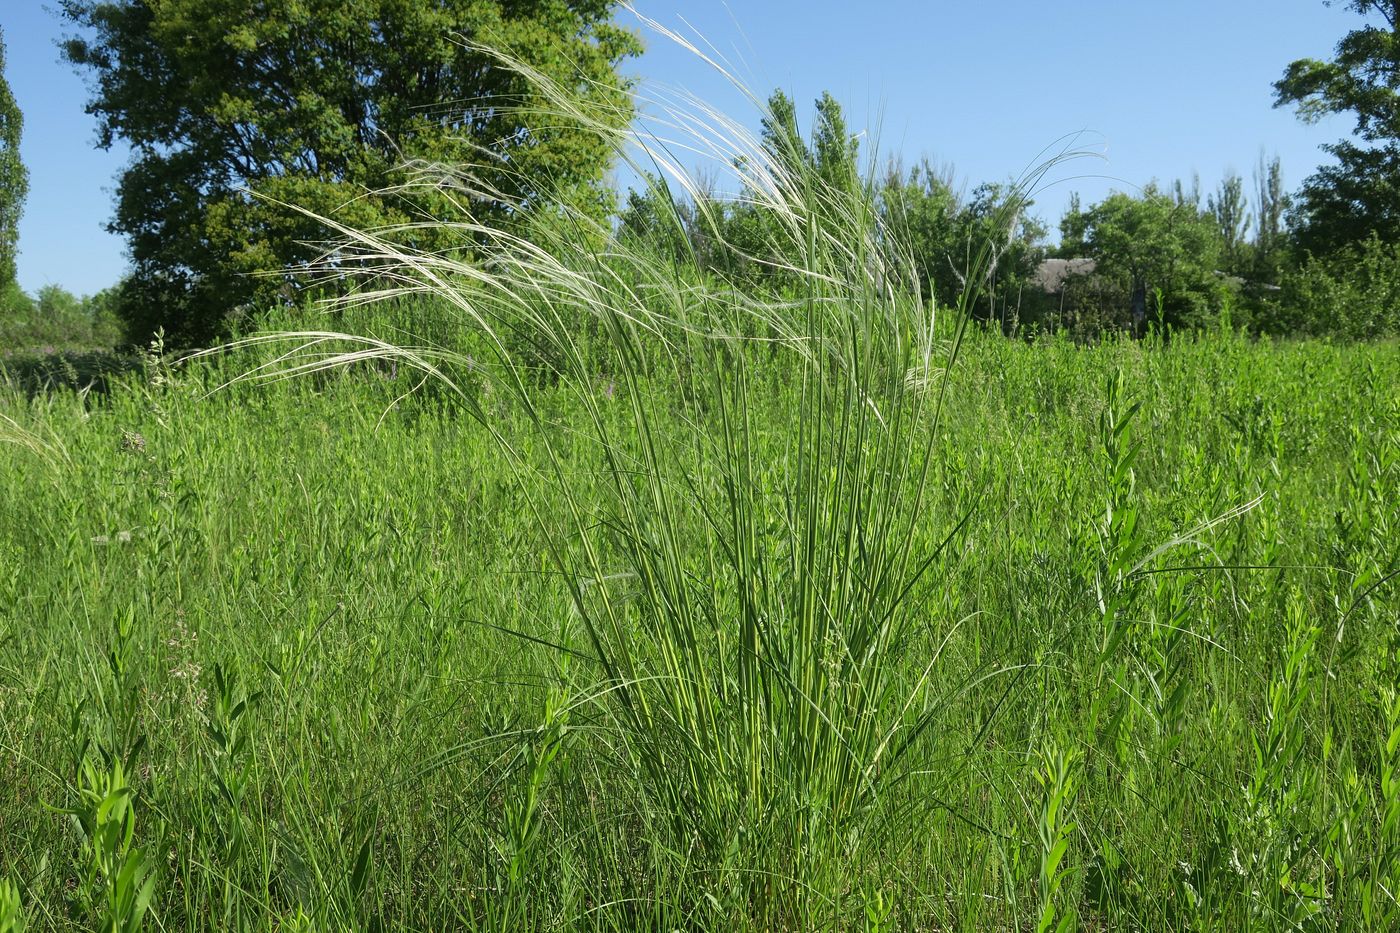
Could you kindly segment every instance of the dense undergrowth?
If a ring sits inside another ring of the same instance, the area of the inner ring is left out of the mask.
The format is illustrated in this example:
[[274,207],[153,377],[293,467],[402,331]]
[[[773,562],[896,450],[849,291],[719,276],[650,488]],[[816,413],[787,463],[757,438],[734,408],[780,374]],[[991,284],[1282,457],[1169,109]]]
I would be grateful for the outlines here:
[[[1253,343],[1233,333],[1150,335],[1144,340],[1014,342],[968,330],[967,315],[921,300],[917,271],[842,133],[819,131],[810,147],[791,125],[756,140],[715,113],[662,104],[660,124],[723,160],[766,229],[761,254],[784,288],[748,289],[682,255],[664,260],[561,202],[510,231],[472,219],[471,204],[500,196],[460,169],[429,174],[463,203],[458,252],[415,250],[415,228],[340,234],[323,271],[357,285],[321,330],[259,334],[179,367],[153,353],[101,393],[8,391],[0,424],[0,642],[0,867],[0,929],[22,915],[44,929],[749,929],[1392,928],[1400,917],[1400,709],[1395,588],[1400,451],[1400,358],[1393,344]],[[669,158],[673,141],[597,120],[610,146],[649,162],[655,197],[676,222],[693,180]],[[566,119],[591,119],[574,95],[505,59]],[[989,245],[968,271],[972,283],[995,261]]]
[[[148,373],[118,384],[107,398],[11,393],[4,402],[10,440],[0,451],[0,749],[0,860],[34,929],[82,928],[107,910],[123,865],[140,856],[130,886],[149,878],[153,928],[420,929],[471,928],[1028,928],[1074,916],[1087,928],[1389,927],[1396,920],[1398,736],[1395,568],[1400,475],[1400,356],[1393,345],[1260,344],[1216,336],[1083,347],[971,339],[952,374],[940,438],[929,450],[925,509],[905,519],[914,554],[937,554],[908,597],[908,623],[886,659],[892,694],[918,696],[918,708],[895,710],[908,764],[857,812],[831,816],[832,798],[785,799],[778,785],[748,792],[766,803],[726,838],[708,839],[659,792],[709,786],[638,773],[652,753],[679,770],[724,766],[691,758],[732,752],[735,724],[709,748],[693,748],[664,706],[654,717],[658,749],[637,749],[626,714],[597,694],[609,683],[549,548],[572,532],[565,497],[528,478],[551,468],[534,417],[554,432],[573,501],[605,515],[613,490],[598,445],[574,430],[591,417],[626,425],[639,395],[655,406],[658,443],[692,442],[679,387],[596,375],[590,407],[562,387],[537,386],[534,416],[505,394],[478,396],[520,460],[513,468],[459,399],[421,393],[388,407],[415,382],[405,369],[205,392],[249,361]],[[801,387],[774,375],[749,386],[752,459],[766,489],[784,488]],[[673,545],[704,588],[708,516],[687,510]],[[854,671],[841,637],[828,636],[817,659],[834,680]],[[601,559],[625,566],[626,537],[597,530]],[[126,817],[98,803],[115,792],[135,816],[130,836],[103,828]],[[786,541],[777,496],[754,540]],[[660,639],[634,651],[653,677],[666,676]],[[607,582],[638,613],[640,582]],[[860,704],[857,682],[840,685],[842,702]],[[708,655],[704,667],[722,679],[733,668]],[[1251,501],[1248,513],[1195,530]],[[758,759],[799,769],[779,750]],[[805,827],[803,805],[830,826]]]

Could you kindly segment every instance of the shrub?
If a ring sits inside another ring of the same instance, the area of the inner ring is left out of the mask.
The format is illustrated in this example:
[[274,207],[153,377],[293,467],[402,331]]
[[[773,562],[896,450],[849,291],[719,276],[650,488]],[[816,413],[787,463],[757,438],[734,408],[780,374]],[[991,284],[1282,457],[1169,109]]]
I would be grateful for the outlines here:
[[1262,329],[1278,333],[1330,335],[1351,339],[1365,339],[1400,334],[1400,245],[1384,242],[1373,233],[1367,240],[1328,257],[1309,256],[1296,270],[1284,274],[1278,302],[1270,310]]
[[110,288],[91,296],[79,298],[59,285],[49,284],[40,288],[36,296],[31,298],[14,284],[0,292],[0,345],[11,350],[50,348],[70,350],[109,349],[121,342],[122,332],[114,306],[115,289]]

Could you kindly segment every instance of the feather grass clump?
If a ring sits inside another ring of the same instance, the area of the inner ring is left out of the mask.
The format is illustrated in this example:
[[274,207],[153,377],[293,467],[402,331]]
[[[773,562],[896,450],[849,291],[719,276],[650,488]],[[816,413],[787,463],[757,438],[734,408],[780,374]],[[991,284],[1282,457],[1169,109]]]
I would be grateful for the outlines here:
[[[569,719],[628,782],[634,822],[694,872],[696,896],[721,897],[763,923],[807,924],[835,909],[829,892],[850,889],[849,870],[908,845],[908,817],[928,802],[908,793],[906,777],[926,765],[938,703],[930,690],[941,644],[958,623],[921,616],[919,598],[961,516],[935,514],[928,488],[948,370],[958,355],[966,319],[958,309],[935,309],[919,296],[917,272],[897,230],[880,221],[873,183],[851,157],[835,176],[684,94],[644,98],[645,118],[622,133],[523,61],[497,54],[498,66],[518,71],[549,101],[533,125],[564,119],[596,127],[681,224],[681,202],[692,204],[713,238],[723,237],[701,183],[676,154],[708,156],[770,221],[774,249],[756,257],[791,284],[780,294],[751,294],[626,241],[565,203],[533,208],[540,221],[509,231],[474,221],[471,204],[503,196],[474,186],[470,167],[420,166],[420,181],[457,196],[460,216],[422,221],[455,232],[468,247],[455,256],[402,246],[412,226],[366,232],[324,220],[341,239],[324,265],[330,275],[356,269],[367,284],[343,305],[428,296],[474,347],[470,355],[437,342],[394,341],[328,330],[256,335],[240,343],[291,346],[243,378],[285,378],[382,359],[412,368],[459,394],[516,471],[551,564],[569,593],[573,617],[559,622],[558,651],[574,660],[545,717],[556,752]],[[561,425],[538,403],[541,374],[575,398],[585,420]],[[500,425],[487,397],[508,399],[531,425],[529,453]],[[601,475],[584,479],[565,471],[565,447],[593,449]],[[783,381],[797,403],[782,411],[763,409],[771,381]],[[548,742],[531,746],[533,783],[554,758]],[[653,23],[654,27],[729,74],[715,55]],[[1027,192],[1049,166],[1039,166],[1023,182]],[[528,806],[515,814],[517,823],[539,818]],[[532,838],[526,824],[514,834],[522,847]]]

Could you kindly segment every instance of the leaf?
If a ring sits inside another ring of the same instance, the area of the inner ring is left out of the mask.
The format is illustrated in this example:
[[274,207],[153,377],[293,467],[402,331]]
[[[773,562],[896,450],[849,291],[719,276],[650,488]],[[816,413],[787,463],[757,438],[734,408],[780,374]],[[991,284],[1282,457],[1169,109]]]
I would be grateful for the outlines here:
[[363,894],[367,882],[371,859],[371,838],[366,838],[361,847],[353,868],[351,879],[351,888],[352,894],[356,899]]

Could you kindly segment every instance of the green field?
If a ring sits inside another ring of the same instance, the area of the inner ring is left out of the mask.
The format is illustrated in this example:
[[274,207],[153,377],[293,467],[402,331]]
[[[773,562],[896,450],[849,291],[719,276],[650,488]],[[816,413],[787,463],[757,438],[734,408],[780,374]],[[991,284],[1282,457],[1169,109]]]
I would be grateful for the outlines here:
[[969,334],[945,384],[855,408],[811,387],[816,365],[743,348],[709,367],[730,377],[707,394],[656,370],[539,381],[502,393],[485,378],[454,396],[386,364],[208,391],[263,359],[257,351],[116,378],[108,395],[6,393],[1,405],[0,538],[0,862],[33,929],[84,929],[148,891],[147,929],[871,929],[1392,929],[1400,920],[1400,644],[1395,573],[1400,561],[1400,350],[1393,344],[1255,343],[1227,334],[1076,345]]
[[1252,202],[1233,170],[1202,205],[1199,185],[1149,183],[1064,212],[1054,248],[1034,205],[1067,163],[1102,148],[1076,133],[1050,144],[1019,176],[964,192],[952,168],[905,164],[824,93],[806,135],[793,99],[740,87],[719,46],[639,17],[722,76],[754,108],[753,132],[681,87],[649,89],[623,67],[642,47],[604,3],[101,3],[66,0],[64,58],[87,73],[101,146],[131,144],[109,229],[126,237],[130,268],[120,284],[89,298],[16,284],[20,119],[0,74],[0,281],[0,932],[797,931],[1400,931],[1400,274],[1393,206],[1396,2],[1345,4],[1390,26],[1349,33],[1334,62],[1294,61],[1274,94],[1306,117],[1355,112],[1364,151],[1345,141],[1294,197],[1262,150]]

